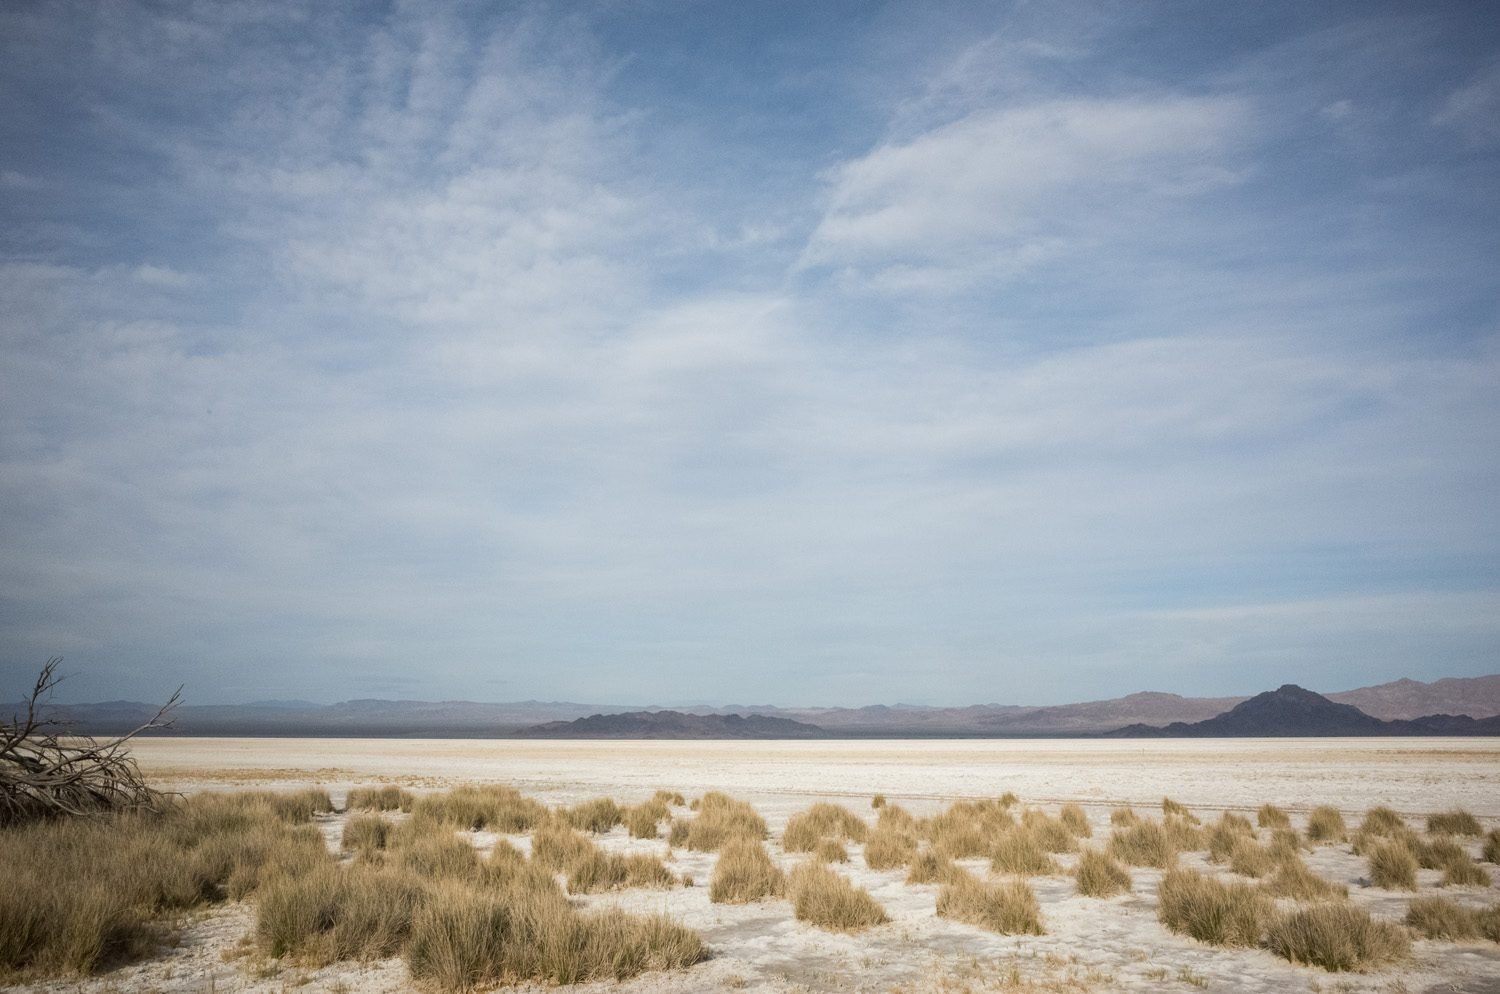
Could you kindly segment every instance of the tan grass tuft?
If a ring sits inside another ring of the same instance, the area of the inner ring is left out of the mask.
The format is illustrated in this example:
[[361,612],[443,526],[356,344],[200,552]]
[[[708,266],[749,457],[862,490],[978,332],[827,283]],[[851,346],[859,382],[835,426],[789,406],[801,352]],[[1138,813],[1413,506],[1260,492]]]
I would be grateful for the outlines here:
[[1494,864],[1500,864],[1500,829],[1492,829],[1485,837],[1482,849],[1482,858],[1487,862]]
[[719,854],[710,885],[710,900],[715,903],[741,904],[781,895],[785,886],[784,875],[771,859],[761,841],[741,837],[731,840],[725,844]]
[[822,863],[847,863],[849,859],[848,851],[842,843],[835,839],[829,838],[824,838],[817,843],[812,852],[813,858]]
[[947,883],[963,872],[950,858],[934,850],[928,850],[919,853],[912,859],[906,880],[906,884],[920,884]]
[[817,803],[806,811],[794,814],[788,821],[783,833],[782,844],[786,852],[812,852],[822,839],[832,839],[862,842],[868,837],[868,825],[856,815],[841,806],[827,803]]
[[880,809],[886,806],[887,800],[884,794],[877,793],[872,797],[871,804],[872,809]]
[[412,793],[393,784],[380,787],[353,788],[348,792],[345,802],[345,811],[363,810],[411,812],[416,799]]
[[1087,816],[1081,805],[1069,802],[1061,807],[1059,814],[1059,821],[1077,838],[1092,838],[1092,830]]
[[1272,896],[1304,901],[1316,900],[1321,901],[1342,899],[1348,896],[1348,888],[1319,876],[1312,871],[1298,855],[1291,859],[1280,860],[1275,870],[1263,885],[1264,891]]
[[1140,823],[1142,819],[1131,807],[1122,807],[1111,810],[1110,823],[1112,827],[1130,827]]
[[1346,903],[1315,905],[1276,917],[1267,930],[1267,946],[1274,953],[1295,963],[1319,966],[1331,972],[1364,969],[1404,959],[1410,956],[1410,940],[1406,931],[1397,924],[1372,919],[1367,911]]
[[607,832],[622,821],[623,814],[616,802],[609,798],[597,798],[561,810],[559,813],[563,820],[576,829],[602,835]]
[[1221,946],[1257,946],[1274,910],[1274,903],[1256,887],[1242,883],[1225,883],[1191,870],[1174,868],[1164,876],[1159,887],[1159,919],[1170,929],[1210,944]]
[[1038,831],[1025,827],[1017,827],[1001,836],[991,848],[991,867],[995,872],[1020,875],[1043,875],[1059,873],[1060,869],[1042,843]]
[[812,861],[798,865],[788,877],[788,889],[796,918],[828,931],[854,932],[887,922],[888,918],[883,909],[867,891],[854,885],[845,877],[821,864]]
[[392,824],[385,819],[374,815],[363,815],[349,818],[344,825],[341,840],[342,848],[366,857],[386,847]]
[[983,882],[969,874],[963,873],[941,887],[937,897],[936,909],[939,916],[965,922],[1004,935],[1024,934],[1037,935],[1045,934],[1036,895],[1025,881]]
[[1306,832],[1307,837],[1312,843],[1344,841],[1347,831],[1343,817],[1337,809],[1331,806],[1317,806],[1311,811]]
[[1200,820],[1189,808],[1169,797],[1164,797],[1161,805],[1164,816],[1173,816],[1182,818],[1190,823],[1195,825],[1200,824]]
[[1478,920],[1474,912],[1457,904],[1448,898],[1433,896],[1414,898],[1408,906],[1405,923],[1423,937],[1431,939],[1447,939],[1460,941],[1479,937],[1480,933]]
[[1165,868],[1173,863],[1176,853],[1176,849],[1167,831],[1159,822],[1142,821],[1122,829],[1115,829],[1109,844],[1109,850],[1112,855],[1129,865],[1146,867]]
[[1394,890],[1415,890],[1418,863],[1410,849],[1400,843],[1389,841],[1376,844],[1370,851],[1368,858],[1370,884],[1374,886]]
[[1408,831],[1407,826],[1403,818],[1394,810],[1385,806],[1376,806],[1367,810],[1358,829],[1359,834],[1388,837]]
[[1091,849],[1084,849],[1073,872],[1079,892],[1082,896],[1104,898],[1131,891],[1132,883],[1130,872],[1113,857],[1102,851]]
[[432,820],[465,830],[488,830],[508,834],[527,832],[537,825],[549,819],[549,813],[545,806],[510,787],[501,785],[461,786],[446,793],[425,795],[417,799],[411,807],[414,818]]
[[1454,809],[1446,812],[1429,815],[1426,822],[1428,833],[1478,837],[1483,831],[1476,817],[1465,810]]
[[669,838],[671,846],[682,846],[695,851],[717,851],[732,838],[765,839],[766,825],[764,819],[748,804],[718,792],[710,791],[695,801],[697,816],[689,821],[674,821]]
[[610,853],[594,848],[589,854],[570,866],[567,873],[568,891],[572,893],[591,893],[630,888],[648,888],[663,889],[672,887],[676,881],[672,874],[657,856],[644,853],[624,854]]
[[913,832],[881,824],[871,833],[865,846],[864,855],[866,865],[873,870],[897,869],[907,866],[917,854],[918,840]]
[[1285,810],[1273,804],[1265,803],[1258,809],[1256,819],[1257,826],[1264,829],[1283,829],[1291,827],[1290,817]]

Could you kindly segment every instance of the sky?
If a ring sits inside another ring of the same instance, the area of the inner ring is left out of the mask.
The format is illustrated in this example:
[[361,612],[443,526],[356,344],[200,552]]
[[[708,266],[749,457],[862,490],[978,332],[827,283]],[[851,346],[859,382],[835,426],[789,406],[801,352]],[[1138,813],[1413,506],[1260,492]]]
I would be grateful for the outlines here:
[[762,2],[386,3],[41,1],[0,5],[0,697],[15,700],[48,657],[64,656],[58,700],[163,699],[182,683],[187,703],[381,698],[798,705],[1060,703],[1153,689],[1192,695],[1249,694],[1292,681],[1318,690],[1500,672],[1500,39],[1486,2]]

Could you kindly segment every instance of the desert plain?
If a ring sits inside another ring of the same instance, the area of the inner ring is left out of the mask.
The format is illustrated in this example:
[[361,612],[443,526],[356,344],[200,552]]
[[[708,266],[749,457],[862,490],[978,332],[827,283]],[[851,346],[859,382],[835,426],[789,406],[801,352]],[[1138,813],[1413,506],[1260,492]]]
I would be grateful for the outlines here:
[[[808,859],[781,846],[788,819],[818,802],[837,803],[874,827],[876,795],[922,819],[956,802],[1016,795],[1016,813],[1032,807],[1055,817],[1065,803],[1080,806],[1089,824],[1083,848],[1103,848],[1112,836],[1112,811],[1130,806],[1144,818],[1161,818],[1163,797],[1185,805],[1206,827],[1228,811],[1254,820],[1261,804],[1279,805],[1302,830],[1314,806],[1336,806],[1353,831],[1368,808],[1390,807],[1419,832],[1429,814],[1460,808],[1475,815],[1486,833],[1500,826],[1500,741],[1489,739],[594,741],[333,739],[197,739],[163,737],[137,739],[133,753],[156,786],[190,795],[211,791],[325,788],[340,809],[350,789],[394,784],[419,795],[471,784],[505,784],[551,807],[604,797],[635,805],[664,790],[691,799],[716,790],[751,804],[767,820],[771,858],[786,871]],[[1027,877],[1040,907],[1043,934],[1003,935],[935,913],[937,884],[908,884],[905,869],[870,870],[857,842],[832,869],[869,892],[890,920],[856,932],[826,931],[795,918],[789,901],[775,897],[743,904],[713,903],[708,888],[718,854],[635,837],[620,824],[594,838],[604,851],[656,855],[686,886],[573,895],[576,904],[666,915],[701,934],[710,956],[689,968],[572,986],[572,990],[633,992],[826,991],[956,994],[989,991],[1500,992],[1500,944],[1484,939],[1414,939],[1410,958],[1362,972],[1334,972],[1290,962],[1265,949],[1212,946],[1165,928],[1157,914],[1161,869],[1131,867],[1129,892],[1108,898],[1082,897],[1069,871],[1079,854],[1057,853],[1057,871]],[[97,994],[286,994],[291,991],[372,994],[416,987],[403,960],[344,961],[316,968],[245,953],[256,920],[253,903],[229,902],[189,914],[175,943],[154,957],[87,978],[33,982],[16,990]],[[1500,903],[1495,866],[1489,883],[1441,887],[1439,870],[1420,869],[1415,892],[1372,886],[1366,859],[1344,840],[1308,845],[1303,856],[1315,874],[1348,888],[1350,902],[1381,920],[1400,922],[1413,898],[1438,894],[1474,910]],[[461,832],[482,853],[503,842],[529,854],[530,836]],[[337,810],[314,819],[331,849],[338,850],[349,813]],[[1228,880],[1237,878],[1202,852],[1183,852],[1178,865]],[[978,878],[998,877],[984,858],[957,861]],[[1481,839],[1458,840],[1477,859]],[[672,818],[694,817],[685,805]]]

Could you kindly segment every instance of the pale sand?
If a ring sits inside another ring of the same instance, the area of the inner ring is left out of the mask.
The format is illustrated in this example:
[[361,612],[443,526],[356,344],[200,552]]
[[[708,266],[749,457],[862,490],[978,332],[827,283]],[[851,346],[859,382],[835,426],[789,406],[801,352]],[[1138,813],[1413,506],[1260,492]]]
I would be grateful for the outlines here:
[[[1108,837],[1108,810],[1125,802],[1156,815],[1164,794],[1192,806],[1206,820],[1227,809],[1245,811],[1273,801],[1301,816],[1315,804],[1334,803],[1354,825],[1365,808],[1382,803],[1414,817],[1459,805],[1481,816],[1487,829],[1500,825],[1500,741],[1480,739],[1113,741],[594,742],[214,739],[141,739],[135,751],[144,769],[164,786],[184,791],[322,784],[339,800],[350,786],[384,781],[432,790],[466,782],[505,782],[552,804],[605,795],[631,803],[662,787],[693,795],[715,788],[752,801],[772,825],[771,851],[787,867],[797,862],[776,844],[787,816],[818,799],[837,800],[873,821],[868,799],[876,791],[920,814],[960,797],[994,796],[1009,790],[1050,811],[1068,799],[1084,803],[1098,844]],[[675,851],[668,865],[695,878],[694,888],[588,896],[581,903],[667,913],[702,932],[715,958],[688,971],[578,988],[630,992],[753,991],[981,992],[991,990],[1148,991],[1500,992],[1500,945],[1417,941],[1415,960],[1399,968],[1352,976],[1293,966],[1265,951],[1216,949],[1170,933],[1155,919],[1156,870],[1134,870],[1134,894],[1105,901],[1077,897],[1069,876],[1033,877],[1048,935],[1005,938],[934,916],[935,886],[905,886],[902,873],[868,871],[858,846],[850,846],[851,863],[836,868],[873,893],[894,921],[857,936],[829,934],[795,921],[785,900],[732,908],[707,901],[714,855]],[[128,967],[100,978],[36,988],[105,992],[284,992],[295,989],[360,994],[411,989],[399,960],[306,971],[223,958],[254,923],[252,910],[239,906],[210,912],[186,930],[184,944],[162,960]],[[1401,917],[1410,896],[1362,886],[1364,863],[1344,846],[1321,846],[1307,858],[1314,871],[1350,885],[1353,901],[1387,917]],[[667,854],[665,841],[630,840],[619,827],[600,841],[609,849]],[[1440,891],[1476,908],[1500,901],[1498,886]],[[1437,893],[1437,871],[1421,871],[1422,893]],[[343,816],[333,816],[322,827],[336,845]],[[487,848],[497,837],[476,833],[474,843]],[[1185,864],[1207,869],[1200,856],[1188,856]],[[1008,985],[1014,969],[1025,986]]]

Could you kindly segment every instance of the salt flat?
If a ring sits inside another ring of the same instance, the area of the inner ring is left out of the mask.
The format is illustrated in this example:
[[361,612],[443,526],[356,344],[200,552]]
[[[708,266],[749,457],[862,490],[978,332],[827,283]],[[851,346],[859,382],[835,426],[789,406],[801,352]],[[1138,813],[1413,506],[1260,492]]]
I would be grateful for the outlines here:
[[[1055,813],[1064,801],[1083,804],[1097,846],[1110,837],[1110,808],[1126,804],[1158,816],[1164,795],[1188,805],[1206,822],[1227,810],[1247,812],[1268,801],[1285,807],[1301,830],[1313,805],[1335,804],[1353,826],[1369,806],[1392,806],[1418,830],[1426,813],[1462,806],[1480,817],[1487,831],[1500,825],[1500,741],[1485,739],[1142,740],[612,741],[317,739],[197,739],[160,737],[139,740],[134,751],[146,773],[164,787],[185,791],[325,785],[338,803],[351,786],[395,782],[422,792],[468,783],[503,782],[552,805],[604,795],[632,804],[663,788],[692,796],[717,789],[752,802],[771,824],[770,855],[787,870],[806,857],[783,851],[779,838],[789,816],[817,800],[834,800],[872,823],[871,796],[878,793],[918,814],[932,813],[952,800],[1016,793],[1022,804]],[[1159,870],[1133,868],[1131,893],[1104,900],[1082,897],[1066,873],[1031,877],[1047,932],[1041,936],[1002,936],[935,915],[936,886],[906,884],[904,870],[871,871],[858,844],[836,868],[884,906],[891,923],[854,935],[825,932],[795,919],[785,899],[736,906],[711,903],[707,893],[717,854],[670,849],[664,839],[632,839],[620,826],[595,839],[605,850],[652,853],[693,886],[581,896],[579,904],[667,914],[702,933],[714,957],[689,970],[578,989],[646,994],[743,991],[971,994],[988,991],[1333,991],[1384,994],[1500,992],[1500,949],[1494,942],[1417,940],[1413,959],[1398,967],[1345,975],[1294,965],[1262,949],[1215,948],[1166,930],[1156,916]],[[216,992],[278,994],[294,989],[342,994],[409,990],[411,979],[399,959],[307,970],[235,959],[235,943],[253,926],[253,910],[232,904],[202,916],[165,959],[130,966],[89,981],[38,985],[34,990],[113,994]],[[1349,887],[1351,901],[1385,919],[1400,920],[1413,894],[1368,886],[1365,861],[1345,843],[1314,846],[1305,859],[1318,875]],[[1438,870],[1420,871],[1421,894],[1440,893],[1474,909],[1500,902],[1500,885],[1438,888]],[[465,833],[482,850],[503,839],[527,853],[530,837]],[[320,818],[325,837],[336,847],[346,815]],[[1182,865],[1228,876],[1198,853],[1186,853]],[[981,878],[990,872],[985,860],[963,860]],[[1077,855],[1057,856],[1065,872]],[[1477,839],[1463,844],[1477,856]]]

